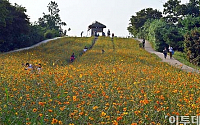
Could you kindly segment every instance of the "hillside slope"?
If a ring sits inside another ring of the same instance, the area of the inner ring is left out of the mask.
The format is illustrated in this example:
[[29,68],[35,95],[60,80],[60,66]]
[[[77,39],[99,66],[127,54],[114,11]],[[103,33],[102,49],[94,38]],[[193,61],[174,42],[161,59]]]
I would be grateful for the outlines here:
[[[0,71],[1,75],[0,80],[0,123],[7,124],[61,124],[117,124],[161,124],[168,124],[169,121],[168,116],[165,120],[165,116],[188,115],[193,116],[200,115],[199,109],[200,103],[199,92],[200,84],[200,78],[199,74],[193,74],[184,72],[165,63],[161,62],[156,56],[149,53],[139,47],[139,43],[132,39],[130,39],[99,37],[92,49],[89,50],[77,59],[72,63],[67,62],[72,52],[79,53],[83,49],[85,45],[91,45],[93,38],[68,38],[50,42],[33,49],[5,55],[0,55]],[[33,64],[39,63],[43,63],[42,72],[24,70],[20,63],[28,61]],[[103,54],[102,49],[105,51]]]

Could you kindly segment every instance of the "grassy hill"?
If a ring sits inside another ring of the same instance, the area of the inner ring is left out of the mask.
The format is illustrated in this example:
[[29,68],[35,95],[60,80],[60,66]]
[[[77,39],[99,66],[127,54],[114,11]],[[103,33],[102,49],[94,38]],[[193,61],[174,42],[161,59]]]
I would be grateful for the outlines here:
[[[68,124],[74,125],[85,124],[140,124],[168,124],[170,116],[183,115],[188,115],[193,116],[200,115],[199,109],[200,103],[199,92],[200,84],[200,78],[199,74],[186,73],[167,64],[160,61],[156,56],[149,53],[140,48],[138,42],[132,39],[113,38],[115,39],[100,37],[92,48],[82,55],[82,49],[86,46],[90,46],[94,38],[64,38],[47,43],[33,49],[15,53],[5,54],[0,54],[0,115],[0,124],[7,124]],[[42,63],[42,72],[24,70],[21,64],[27,62],[34,64]],[[77,58],[74,63],[69,63],[70,55],[74,52]],[[106,51],[102,54],[102,49]]]

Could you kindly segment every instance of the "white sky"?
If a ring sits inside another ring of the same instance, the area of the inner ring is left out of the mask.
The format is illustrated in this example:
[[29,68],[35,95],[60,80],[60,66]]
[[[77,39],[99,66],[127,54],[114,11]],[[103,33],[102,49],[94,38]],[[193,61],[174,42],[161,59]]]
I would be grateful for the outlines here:
[[[59,15],[60,13],[61,20],[67,23],[67,26],[63,27],[63,29],[66,29],[71,28],[71,31],[67,32],[67,35],[74,36],[80,36],[82,30],[83,31],[84,31],[83,35],[86,36],[88,27],[91,24],[95,21],[98,21],[103,24],[107,26],[107,28],[103,30],[106,34],[108,29],[117,36],[123,36],[125,37],[129,35],[127,29],[129,23],[129,19],[130,19],[132,15],[135,15],[135,13],[143,9],[148,8],[152,8],[157,9],[162,12],[163,10],[163,5],[167,0],[52,0],[53,1],[57,2],[58,3],[58,7],[60,10]],[[43,12],[47,14],[48,10],[47,6],[48,4],[51,0],[15,0],[9,0],[9,2],[13,4],[16,3],[20,5],[21,5],[27,9],[27,13],[26,13],[30,18],[30,22],[38,21],[38,17],[39,18],[43,16]],[[190,0],[181,0],[182,3],[186,3]]]

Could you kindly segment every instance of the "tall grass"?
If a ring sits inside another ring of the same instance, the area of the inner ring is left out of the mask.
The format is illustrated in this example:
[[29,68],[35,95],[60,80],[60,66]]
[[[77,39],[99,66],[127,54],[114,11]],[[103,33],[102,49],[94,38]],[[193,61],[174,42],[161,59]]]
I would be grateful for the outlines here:
[[187,55],[185,53],[179,52],[175,52],[174,56],[173,54],[174,58],[175,58],[179,61],[183,63],[184,64],[196,69],[200,70],[200,67],[192,64],[187,60]]

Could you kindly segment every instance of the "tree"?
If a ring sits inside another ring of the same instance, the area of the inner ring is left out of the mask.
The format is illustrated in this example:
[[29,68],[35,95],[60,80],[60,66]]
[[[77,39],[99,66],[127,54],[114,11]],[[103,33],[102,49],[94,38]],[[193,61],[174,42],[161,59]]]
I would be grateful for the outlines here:
[[188,4],[186,5],[187,7],[187,14],[193,16],[191,17],[196,17],[200,16],[200,0],[190,0]]
[[200,1],[198,0],[189,0],[189,3],[183,4],[179,4],[182,2],[179,0],[169,0],[163,5],[164,9],[163,14],[164,12],[165,16],[164,18],[165,18],[167,22],[176,23],[178,22],[178,20],[182,19],[189,15],[193,17],[198,17],[200,14]]
[[55,1],[51,1],[48,5],[47,8],[48,6],[48,10],[50,13],[50,15],[54,16],[58,15],[58,14],[60,11],[58,7],[58,5]]
[[150,42],[151,40],[154,49],[158,51],[162,51],[164,48],[165,47],[167,46],[166,42],[165,42],[163,34],[165,34],[166,30],[167,31],[166,27],[167,23],[162,19],[158,19],[160,20],[155,20],[152,22],[150,24],[149,28],[147,29],[148,31],[148,38]]
[[8,2],[1,0],[0,3],[0,9],[1,7],[0,16],[0,28],[3,27],[7,26],[6,25],[6,18],[8,11],[6,8],[6,5],[4,5]]
[[149,38],[148,36],[149,32],[149,28],[151,24],[154,20],[152,19],[148,19],[142,27],[140,29],[138,34],[137,32],[137,36],[140,38],[150,39]]
[[140,29],[148,19],[160,19],[162,17],[162,13],[160,12],[156,9],[155,10],[151,8],[146,8],[148,9],[144,9],[136,13],[136,16],[132,16],[130,19],[129,27],[127,29],[132,35],[137,36],[137,32],[138,33]]
[[199,28],[200,26],[200,17],[193,17],[190,15],[186,17],[182,20],[180,20],[178,25],[181,29],[182,27],[182,34],[184,35],[188,32],[194,29],[195,28]]
[[181,1],[177,0],[169,0],[162,6],[164,7],[163,14],[165,15],[164,19],[165,18],[167,22],[175,23],[179,20],[181,12],[180,11],[179,12],[180,8],[185,7],[180,5]]
[[60,9],[59,11],[58,4],[56,2],[52,1],[48,4],[47,8],[48,6],[48,10],[50,14],[47,14],[43,13],[43,17],[41,18],[39,18],[38,23],[41,27],[45,27],[47,32],[48,29],[48,33],[50,29],[51,30],[54,32],[53,30],[55,30],[60,34],[64,34],[64,32],[62,28],[62,26],[66,26],[66,23],[61,21],[60,14],[59,16]]
[[183,43],[184,39],[184,37],[179,30],[180,29],[176,26],[172,24],[170,25],[171,24],[167,24],[165,28],[166,30],[164,34],[162,34],[163,38],[163,39],[167,45],[168,45],[172,46],[174,50],[176,50],[183,51],[184,47]]
[[0,16],[1,22],[2,25],[0,25],[0,32],[1,30],[0,37],[0,51],[7,51],[12,50],[22,45],[20,44],[25,44],[24,42],[20,41],[21,36],[27,35],[29,31],[29,19],[27,15],[25,14],[26,10],[25,8],[16,4],[14,6],[9,3],[8,1],[4,0],[0,2],[0,6],[4,7],[3,8],[3,10],[1,13],[1,18]]

